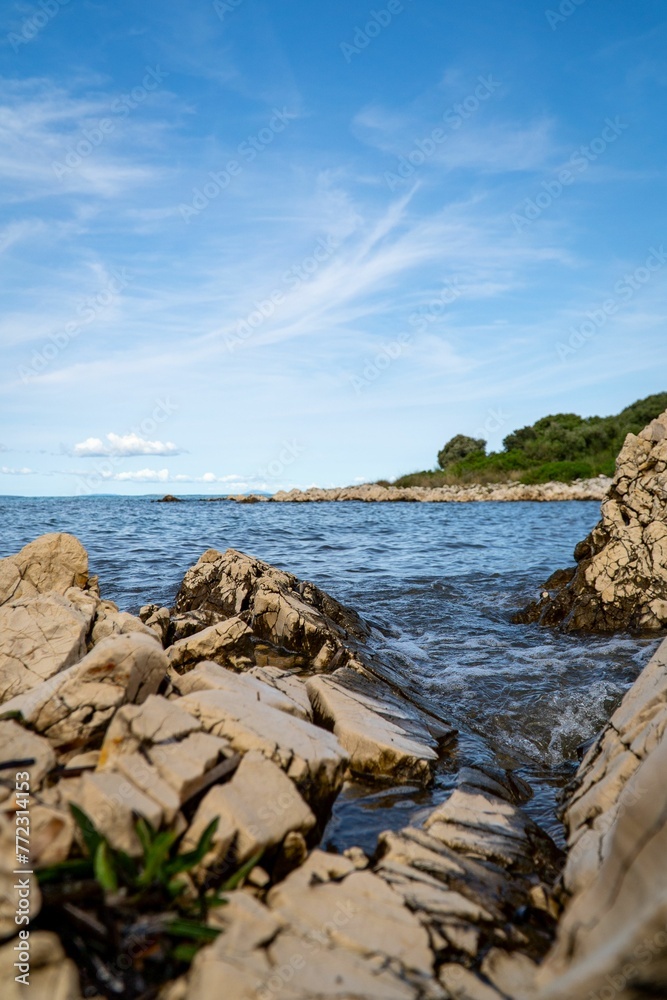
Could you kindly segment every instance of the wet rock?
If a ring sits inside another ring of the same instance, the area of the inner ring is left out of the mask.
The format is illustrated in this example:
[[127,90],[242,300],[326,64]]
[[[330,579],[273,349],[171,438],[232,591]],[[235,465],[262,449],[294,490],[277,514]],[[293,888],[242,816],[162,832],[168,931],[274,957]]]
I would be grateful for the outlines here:
[[616,472],[608,494],[602,504],[602,518],[590,535],[574,550],[578,565],[571,574],[560,579],[553,577],[548,581],[543,597],[515,616],[517,623],[538,621],[541,625],[560,626],[569,631],[580,630],[602,632],[625,629],[658,630],[667,628],[667,410],[637,435],[629,434],[617,459]]
[[281,843],[290,832],[298,832],[305,835],[315,826],[315,816],[285,773],[260,753],[251,751],[243,759],[231,781],[211,789],[204,798],[184,839],[183,849],[192,850],[213,818],[220,818],[212,855],[204,860],[205,866],[217,860],[222,860],[233,845],[237,862],[242,863],[255,855]]
[[432,776],[432,768],[438,757],[435,747],[437,743],[426,730],[418,734],[410,731],[418,728],[413,717],[405,711],[363,691],[344,684],[339,671],[330,676],[320,676],[310,679],[306,686],[313,707],[314,717],[317,722],[332,730],[349,754],[352,769],[359,774],[377,776],[388,776],[396,780],[413,780],[428,782]]
[[335,736],[275,706],[278,702],[291,704],[285,695],[253,678],[230,673],[225,689],[194,691],[180,699],[179,706],[199,720],[206,731],[225,738],[236,752],[244,754],[252,750],[258,750],[281,767],[296,783],[304,797],[316,810],[329,801],[341,786],[349,758]]
[[49,593],[7,601],[0,609],[0,703],[31,689],[81,659],[86,654],[86,639],[92,620],[92,610],[87,614],[66,598],[56,593]]
[[0,981],[3,985],[3,1000],[21,1000],[27,995],[35,1000],[81,1000],[78,972],[73,962],[66,958],[62,945],[55,934],[45,931],[31,931],[29,939],[30,971],[27,985],[17,981],[16,976],[21,973],[13,965],[17,961],[16,942],[12,940],[0,949]]
[[121,705],[131,702],[140,703],[157,690],[165,675],[168,664],[164,652],[153,638],[136,633],[125,636],[112,636],[103,640],[79,662],[25,693],[10,700],[2,706],[2,713],[17,712],[36,731],[46,736],[55,747],[72,749],[86,746],[102,735],[114,713]]

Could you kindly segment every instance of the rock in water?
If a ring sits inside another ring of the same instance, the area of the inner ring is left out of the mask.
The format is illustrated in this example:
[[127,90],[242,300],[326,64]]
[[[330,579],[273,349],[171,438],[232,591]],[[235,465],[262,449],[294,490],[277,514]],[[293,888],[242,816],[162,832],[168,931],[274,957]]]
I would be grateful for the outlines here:
[[578,565],[570,571],[559,571],[548,580],[542,598],[517,614],[513,620],[518,623],[538,622],[546,626],[561,626],[568,631],[582,630],[604,632],[623,629],[644,630],[659,630],[667,627],[667,410],[637,435],[629,434],[617,459],[616,473],[608,494],[602,505],[602,518],[589,536],[576,547],[574,555]]

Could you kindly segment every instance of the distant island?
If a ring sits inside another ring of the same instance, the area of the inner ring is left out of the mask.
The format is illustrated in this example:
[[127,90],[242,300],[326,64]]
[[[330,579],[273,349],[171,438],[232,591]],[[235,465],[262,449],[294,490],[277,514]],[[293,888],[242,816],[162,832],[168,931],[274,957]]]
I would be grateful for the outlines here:
[[570,412],[546,416],[531,425],[517,430],[505,437],[502,451],[486,453],[486,441],[459,434],[446,443],[437,456],[438,468],[404,475],[394,481],[380,480],[375,485],[399,487],[432,487],[515,482],[527,485],[590,479],[601,475],[611,477],[614,473],[616,458],[628,432],[636,434],[667,409],[667,392],[649,396],[632,404],[613,416],[583,418]]

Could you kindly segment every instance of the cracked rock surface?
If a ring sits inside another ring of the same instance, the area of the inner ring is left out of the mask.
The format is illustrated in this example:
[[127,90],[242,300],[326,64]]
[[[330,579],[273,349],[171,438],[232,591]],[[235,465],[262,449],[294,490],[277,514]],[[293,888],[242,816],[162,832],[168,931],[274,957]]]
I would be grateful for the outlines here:
[[626,629],[639,630],[661,630],[667,628],[667,410],[637,435],[629,434],[617,459],[616,473],[601,509],[601,520],[588,537],[577,546],[574,554],[578,564],[573,570],[556,572],[545,584],[542,598],[517,614],[514,620],[521,623],[537,622],[548,627],[558,625],[569,631],[578,630],[601,632]]

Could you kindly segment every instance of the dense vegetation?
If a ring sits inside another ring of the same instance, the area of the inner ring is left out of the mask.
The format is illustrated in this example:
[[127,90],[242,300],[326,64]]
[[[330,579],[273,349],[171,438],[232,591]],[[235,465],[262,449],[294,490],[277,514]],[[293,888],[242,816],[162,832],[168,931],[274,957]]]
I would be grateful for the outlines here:
[[518,481],[529,484],[594,477],[600,474],[613,475],[616,457],[628,432],[637,433],[653,419],[667,409],[667,393],[659,393],[636,402],[614,416],[583,418],[575,414],[558,414],[545,417],[508,435],[503,442],[503,450],[486,454],[486,441],[458,435],[451,439],[438,454],[439,470],[414,473],[400,478],[393,484],[399,486],[461,484]]

